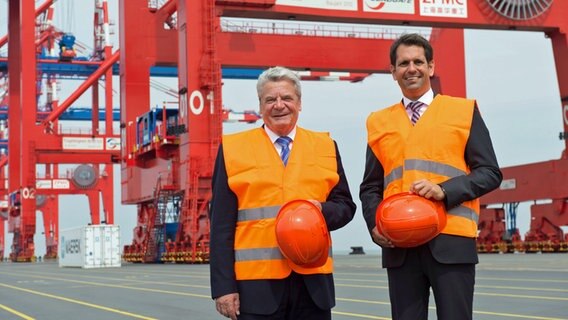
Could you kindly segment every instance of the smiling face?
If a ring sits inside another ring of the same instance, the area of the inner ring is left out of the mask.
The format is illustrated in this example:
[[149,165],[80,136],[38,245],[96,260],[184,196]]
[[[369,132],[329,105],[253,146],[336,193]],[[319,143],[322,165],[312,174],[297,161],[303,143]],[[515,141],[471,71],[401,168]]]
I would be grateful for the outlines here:
[[409,46],[402,44],[396,49],[396,58],[395,65],[391,65],[391,72],[394,80],[398,82],[404,96],[412,100],[416,100],[429,90],[431,86],[430,77],[434,75],[434,60],[428,62],[426,58],[424,48],[420,46],[412,45]]
[[264,85],[259,96],[260,108],[260,113],[266,126],[275,133],[281,136],[284,136],[291,132],[295,126],[301,110],[301,99],[297,94],[293,82],[286,80],[280,80],[278,81],[267,81]]

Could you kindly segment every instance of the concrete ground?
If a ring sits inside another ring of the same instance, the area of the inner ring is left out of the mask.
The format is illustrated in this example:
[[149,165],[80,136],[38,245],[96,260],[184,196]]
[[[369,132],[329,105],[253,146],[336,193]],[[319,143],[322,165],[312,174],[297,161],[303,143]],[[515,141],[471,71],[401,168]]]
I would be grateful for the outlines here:
[[[189,319],[202,320],[225,319],[216,312],[210,296],[208,265],[188,265],[174,264],[158,265],[124,264],[119,268],[90,269],[60,268],[53,262],[29,263],[17,263],[2,262],[0,266],[0,319],[9,320],[31,319],[84,320],[118,319]],[[483,320],[515,319],[568,320],[568,254],[480,254],[480,263],[477,267],[477,273],[474,308],[474,319]],[[379,255],[335,255],[335,275],[337,306],[333,310],[333,319],[341,320],[354,319],[391,319],[386,276],[386,271],[379,267]],[[430,319],[436,319],[434,300],[430,298]]]

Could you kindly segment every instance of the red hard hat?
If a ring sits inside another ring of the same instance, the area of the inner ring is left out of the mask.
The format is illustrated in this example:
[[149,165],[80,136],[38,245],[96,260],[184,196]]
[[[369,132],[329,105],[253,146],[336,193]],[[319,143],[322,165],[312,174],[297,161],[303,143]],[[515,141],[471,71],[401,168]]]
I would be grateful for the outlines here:
[[443,204],[439,201],[433,201],[410,192],[405,192],[392,195],[382,201],[376,211],[376,223],[378,231],[392,242],[397,247],[414,247],[425,243],[437,236],[446,225],[446,215]]
[[283,205],[279,211],[277,216],[275,229],[277,242],[281,252],[290,262],[300,267],[309,268],[321,267],[326,263],[331,242],[330,236],[322,213],[316,205],[306,200],[293,200]]

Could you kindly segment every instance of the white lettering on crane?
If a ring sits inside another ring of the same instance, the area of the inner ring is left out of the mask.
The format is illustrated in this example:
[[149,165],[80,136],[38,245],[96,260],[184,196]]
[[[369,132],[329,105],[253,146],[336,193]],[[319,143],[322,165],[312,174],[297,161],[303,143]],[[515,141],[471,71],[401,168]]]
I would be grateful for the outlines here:
[[429,4],[439,4],[443,5],[448,4],[453,5],[455,4],[460,5],[464,5],[464,0],[423,0],[422,3]]
[[[201,114],[204,108],[204,101],[202,93],[198,90],[194,90],[191,94],[189,101],[190,110],[191,110],[193,114],[197,115]],[[197,98],[199,104],[195,105],[195,103],[194,103]]]
[[420,15],[425,16],[452,17],[451,18],[468,18],[467,9],[467,0],[420,0]]
[[563,115],[565,126],[568,126],[568,104],[566,104],[565,106],[564,104],[563,111]]
[[210,107],[210,113],[213,114],[214,114],[214,91],[210,91],[208,95],[207,96],[208,101],[209,99]]
[[23,198],[26,199],[35,199],[35,188],[30,188],[27,187],[23,188],[21,193]]

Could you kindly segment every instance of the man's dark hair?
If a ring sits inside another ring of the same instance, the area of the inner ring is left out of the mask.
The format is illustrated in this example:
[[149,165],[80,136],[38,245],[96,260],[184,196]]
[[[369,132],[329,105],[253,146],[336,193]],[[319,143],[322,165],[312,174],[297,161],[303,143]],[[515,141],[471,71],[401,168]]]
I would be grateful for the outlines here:
[[425,56],[428,63],[433,60],[433,49],[428,40],[419,34],[415,33],[410,34],[404,34],[400,37],[391,45],[390,52],[390,62],[392,66],[395,66],[396,60],[396,52],[398,48],[401,44],[407,46],[418,46],[424,48]]

